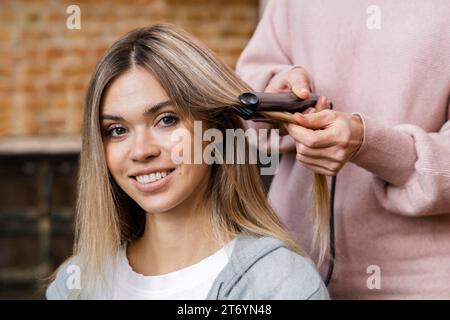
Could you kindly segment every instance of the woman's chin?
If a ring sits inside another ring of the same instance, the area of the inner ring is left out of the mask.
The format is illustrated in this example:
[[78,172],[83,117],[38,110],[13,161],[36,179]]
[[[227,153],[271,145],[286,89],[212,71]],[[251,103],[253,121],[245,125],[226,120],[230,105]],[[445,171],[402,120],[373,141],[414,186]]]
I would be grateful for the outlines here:
[[176,205],[172,204],[168,201],[161,201],[162,199],[161,200],[156,202],[152,201],[150,205],[150,201],[138,202],[139,206],[145,210],[145,212],[149,213],[158,214],[169,213],[175,209]]

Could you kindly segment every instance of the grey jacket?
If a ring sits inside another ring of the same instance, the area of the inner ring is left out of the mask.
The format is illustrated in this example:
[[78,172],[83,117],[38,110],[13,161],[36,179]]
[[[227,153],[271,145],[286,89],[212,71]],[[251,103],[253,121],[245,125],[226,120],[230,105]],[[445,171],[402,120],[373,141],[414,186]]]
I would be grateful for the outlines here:
[[329,299],[328,292],[312,261],[291,251],[279,240],[269,237],[239,237],[236,243],[229,262],[216,279],[206,299],[291,299]]
[[[279,240],[269,237],[249,237],[239,236],[236,242],[229,262],[217,277],[208,294],[207,299],[233,300],[250,299],[329,299],[328,292],[312,261],[291,251]],[[49,287],[46,294],[48,299],[73,299],[82,298],[76,290],[69,290],[66,285],[68,275],[64,272],[65,268],[61,268],[55,280]]]

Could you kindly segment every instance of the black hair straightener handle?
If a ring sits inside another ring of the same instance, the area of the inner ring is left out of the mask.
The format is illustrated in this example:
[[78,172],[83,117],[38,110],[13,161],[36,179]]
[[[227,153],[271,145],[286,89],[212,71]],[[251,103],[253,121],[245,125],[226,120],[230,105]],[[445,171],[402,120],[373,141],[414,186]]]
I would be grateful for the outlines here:
[[275,120],[287,122],[293,122],[292,118],[292,114],[299,112],[301,113],[315,106],[318,100],[317,95],[311,95],[309,99],[304,100],[300,99],[291,93],[271,93],[249,92],[241,94],[238,98],[239,104],[235,105],[233,110],[242,118],[246,120],[261,121],[271,121]]

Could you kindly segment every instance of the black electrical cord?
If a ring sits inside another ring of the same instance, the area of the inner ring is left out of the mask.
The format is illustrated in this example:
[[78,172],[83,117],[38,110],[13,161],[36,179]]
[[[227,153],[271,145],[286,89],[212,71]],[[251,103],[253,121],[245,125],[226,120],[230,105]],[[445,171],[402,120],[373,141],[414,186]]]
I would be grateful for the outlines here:
[[324,282],[327,287],[331,280],[334,268],[335,254],[335,243],[334,220],[334,204],[336,184],[336,176],[333,176],[331,180],[330,200],[329,211],[329,217],[330,237],[329,241],[330,249],[330,255],[328,268],[326,276]]

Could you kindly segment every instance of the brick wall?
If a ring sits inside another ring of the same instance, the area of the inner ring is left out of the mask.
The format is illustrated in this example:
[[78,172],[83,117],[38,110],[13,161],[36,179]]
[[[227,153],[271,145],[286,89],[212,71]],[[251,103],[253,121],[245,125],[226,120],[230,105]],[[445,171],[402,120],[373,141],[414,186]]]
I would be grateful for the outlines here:
[[[76,1],[42,0],[0,0],[0,136],[30,136],[79,134],[81,126],[82,103],[86,87],[95,63],[108,46],[120,36],[134,28],[148,25],[159,22],[168,22],[180,25],[201,39],[221,57],[229,66],[234,67],[236,60],[255,28],[258,18],[258,0],[80,0]],[[67,6],[77,4],[81,10],[81,29],[70,30],[66,28],[66,21],[70,14],[66,13]]]

